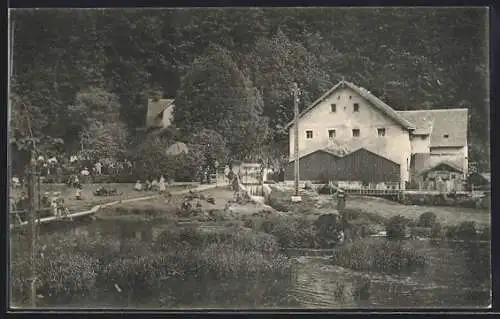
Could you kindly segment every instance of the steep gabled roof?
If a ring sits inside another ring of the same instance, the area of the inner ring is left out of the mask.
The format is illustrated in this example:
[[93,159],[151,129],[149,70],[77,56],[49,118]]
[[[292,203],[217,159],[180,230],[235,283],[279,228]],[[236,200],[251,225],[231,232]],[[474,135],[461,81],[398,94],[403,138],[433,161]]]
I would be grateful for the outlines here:
[[453,161],[448,160],[444,160],[433,164],[428,167],[420,172],[420,174],[423,174],[428,172],[436,168],[437,167],[442,165],[447,166],[455,171],[463,173],[463,168],[457,163]]
[[156,117],[168,108],[172,106],[173,106],[174,100],[175,99],[158,99],[156,100],[152,99],[148,99],[147,116],[146,122],[148,127],[152,122],[153,122]]
[[[334,86],[299,114],[299,118],[303,117],[307,113],[310,111],[335,91],[340,88],[348,87],[354,91],[365,99],[369,102],[375,107],[402,126],[407,129],[415,129],[415,126],[411,123],[405,118],[400,115],[393,109],[385,103],[365,89],[357,86],[355,84],[342,80]],[[286,130],[292,126],[294,121],[290,121],[285,127]]]
[[417,130],[411,134],[430,134],[430,147],[462,147],[467,145],[468,110],[465,108],[451,108],[447,109],[422,110],[408,111],[397,111],[400,115],[406,118],[417,125]]

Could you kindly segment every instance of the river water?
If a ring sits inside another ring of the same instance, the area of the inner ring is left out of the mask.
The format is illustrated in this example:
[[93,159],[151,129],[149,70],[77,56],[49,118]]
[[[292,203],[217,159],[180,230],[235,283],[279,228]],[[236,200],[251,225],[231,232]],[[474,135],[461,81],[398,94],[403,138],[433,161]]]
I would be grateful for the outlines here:
[[[490,273],[490,243],[471,242],[467,243],[443,241],[439,242],[421,241],[416,240],[411,242],[412,247],[427,258],[429,264],[424,268],[405,275],[385,275],[378,273],[351,270],[334,265],[331,259],[332,250],[289,250],[285,252],[294,263],[294,274],[291,279],[245,279],[226,282],[201,282],[195,279],[172,284],[159,291],[153,296],[137,302],[128,302],[125,306],[137,308],[160,308],[169,302],[163,299],[171,295],[176,295],[175,307],[182,308],[347,308],[414,308],[418,307],[433,308],[488,307],[490,303],[491,278]],[[79,299],[74,303],[64,305],[71,307],[124,307],[123,301],[116,303],[99,297],[98,301]],[[77,235],[92,229],[93,225],[86,225],[70,231],[69,235]]]
[[427,257],[429,262],[427,267],[406,275],[383,275],[375,273],[355,271],[332,265],[328,251],[317,252],[300,250],[291,253],[296,261],[297,280],[290,292],[303,307],[322,308],[414,308],[422,307],[429,308],[461,308],[489,307],[490,303],[490,270],[489,245],[485,243],[464,243],[442,242],[438,244],[434,244],[429,241],[415,241],[411,244],[418,252],[422,253]]

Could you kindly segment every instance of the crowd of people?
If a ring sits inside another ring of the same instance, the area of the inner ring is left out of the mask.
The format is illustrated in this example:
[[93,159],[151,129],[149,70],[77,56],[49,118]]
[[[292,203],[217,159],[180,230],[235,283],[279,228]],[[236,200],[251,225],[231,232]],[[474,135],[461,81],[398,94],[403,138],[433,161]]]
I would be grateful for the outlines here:
[[137,180],[136,184],[134,186],[134,190],[137,191],[154,191],[165,192],[166,190],[166,181],[162,174],[159,179],[154,178],[148,179],[147,178],[143,185],[140,180]]
[[37,165],[42,176],[46,177],[56,175],[60,176],[79,173],[83,176],[100,175],[113,175],[123,173],[131,173],[133,169],[133,164],[129,159],[118,160],[106,158],[100,159],[91,159],[76,155],[69,156],[62,154],[51,156],[50,154],[45,156],[41,155],[37,157]]

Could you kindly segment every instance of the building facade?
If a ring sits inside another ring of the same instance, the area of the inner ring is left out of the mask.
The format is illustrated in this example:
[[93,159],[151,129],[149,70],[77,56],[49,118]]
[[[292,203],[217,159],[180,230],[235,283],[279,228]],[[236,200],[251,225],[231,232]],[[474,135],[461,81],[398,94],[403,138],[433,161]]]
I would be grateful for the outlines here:
[[[425,170],[441,161],[459,162],[464,178],[467,171],[467,109],[450,109],[407,111],[396,111],[368,91],[349,82],[341,81],[302,112],[299,116],[299,158],[305,161],[304,165],[299,162],[299,169],[301,180],[316,180],[320,175],[322,180],[360,182],[364,184],[377,182],[398,183],[400,188],[405,188],[409,182]],[[289,131],[290,162],[285,175],[286,180],[293,180],[294,170],[294,121],[285,126]],[[423,154],[427,156],[419,168],[412,167],[416,154]],[[374,167],[383,170],[385,176],[390,176],[390,181],[373,173]],[[397,175],[392,174],[396,166],[399,171]],[[355,154],[365,154],[361,157]]]
[[146,118],[146,129],[163,129],[168,127],[171,125],[173,117],[174,99],[148,99],[147,113]]

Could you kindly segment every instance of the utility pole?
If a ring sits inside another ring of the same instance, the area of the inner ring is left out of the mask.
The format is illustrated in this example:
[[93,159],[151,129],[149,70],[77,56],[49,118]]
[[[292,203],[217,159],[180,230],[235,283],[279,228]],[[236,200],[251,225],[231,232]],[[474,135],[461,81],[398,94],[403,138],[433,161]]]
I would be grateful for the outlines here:
[[298,98],[299,100],[298,86],[295,81],[293,84],[293,92],[294,114],[294,152],[295,158],[294,162],[295,166],[294,172],[295,176],[295,194],[292,198],[292,202],[301,202],[301,197],[299,194],[299,179],[300,181],[299,174],[299,126],[298,128],[299,113]]

